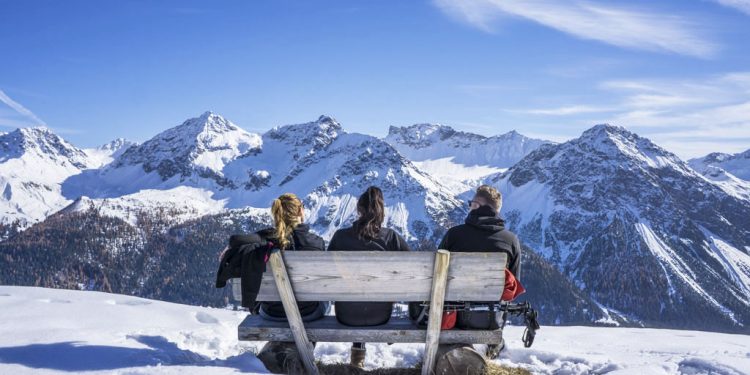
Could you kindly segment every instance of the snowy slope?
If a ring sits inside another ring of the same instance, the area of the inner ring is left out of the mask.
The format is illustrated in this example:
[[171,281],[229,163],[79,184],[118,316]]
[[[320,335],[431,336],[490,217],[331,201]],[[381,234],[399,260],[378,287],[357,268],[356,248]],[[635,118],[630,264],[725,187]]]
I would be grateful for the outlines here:
[[70,203],[61,193],[61,183],[67,178],[93,166],[86,153],[70,144],[46,128],[24,128],[0,135],[0,193],[0,223],[20,222],[24,225],[42,220],[49,215]]
[[[227,310],[175,304],[114,294],[22,287],[0,286],[0,374],[49,374],[76,373],[103,374],[211,374],[268,373],[254,354],[264,342],[237,342],[236,328],[246,313]],[[688,331],[620,328],[566,327],[542,327],[532,348],[526,350],[521,343],[522,327],[510,326],[505,329],[507,348],[496,362],[507,366],[525,368],[536,374],[729,374],[745,374],[750,372],[750,336]],[[408,344],[368,344],[367,369],[382,367],[413,366],[419,362],[424,351],[422,343]],[[325,363],[348,362],[348,343],[317,343],[315,357]]]
[[448,126],[436,124],[417,124],[407,127],[389,127],[389,133],[384,139],[418,167],[448,186],[458,194],[476,185],[477,180],[485,176],[503,171],[513,165],[530,152],[542,145],[550,142],[525,137],[514,130],[501,135],[489,137],[455,130]]
[[708,166],[712,166],[720,168],[741,179],[746,181],[750,181],[750,149],[743,152],[735,154],[717,153],[712,153],[703,157],[689,160],[690,166],[701,172]]
[[110,142],[95,148],[83,149],[83,150],[88,156],[93,167],[98,168],[105,166],[113,161],[125,152],[129,147],[138,145],[137,144],[123,138],[118,138]]
[[[733,155],[717,153],[713,153],[701,158],[692,159],[688,161],[690,166],[710,181],[718,185],[729,194],[742,199],[750,200],[750,149],[744,153]],[[737,176],[745,176],[741,178]]]
[[653,325],[672,324],[672,326],[746,330],[750,322],[750,269],[747,265],[750,260],[750,202],[728,194],[696,172],[674,155],[621,127],[598,125],[584,132],[580,138],[562,144],[544,146],[529,155],[505,173],[488,179],[504,193],[503,214],[523,241],[554,263],[595,300],[608,308],[632,314],[631,318]]

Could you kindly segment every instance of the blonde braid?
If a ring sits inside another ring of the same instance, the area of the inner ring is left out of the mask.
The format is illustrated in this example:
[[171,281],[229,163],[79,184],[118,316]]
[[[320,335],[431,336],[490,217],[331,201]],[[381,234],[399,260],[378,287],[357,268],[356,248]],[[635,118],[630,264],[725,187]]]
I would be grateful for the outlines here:
[[297,225],[301,223],[301,219],[299,213],[303,203],[293,193],[286,193],[273,200],[271,209],[275,228],[275,236],[279,243],[279,249],[286,249],[289,245],[292,232]]

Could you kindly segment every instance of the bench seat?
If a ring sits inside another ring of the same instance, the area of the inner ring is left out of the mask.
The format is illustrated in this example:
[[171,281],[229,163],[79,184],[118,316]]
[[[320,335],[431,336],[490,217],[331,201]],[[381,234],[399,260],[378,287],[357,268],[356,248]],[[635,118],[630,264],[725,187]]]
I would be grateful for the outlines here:
[[[369,327],[352,327],[341,324],[332,316],[327,316],[315,321],[305,322],[304,326],[309,340],[315,342],[375,342],[404,343],[425,342],[427,329],[417,327],[407,318],[392,317],[388,323],[384,325]],[[240,325],[238,330],[239,340],[256,341],[295,341],[289,323],[268,321],[257,315],[248,315]],[[464,330],[455,329],[440,331],[439,344],[467,343],[488,344],[499,344],[502,340],[502,330]]]

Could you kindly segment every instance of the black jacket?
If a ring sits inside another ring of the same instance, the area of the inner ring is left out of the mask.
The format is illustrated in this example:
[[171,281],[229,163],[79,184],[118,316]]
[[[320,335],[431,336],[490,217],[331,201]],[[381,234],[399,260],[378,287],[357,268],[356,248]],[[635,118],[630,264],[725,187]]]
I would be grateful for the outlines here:
[[[266,269],[265,258],[268,253],[278,242],[274,237],[274,228],[268,228],[251,235],[234,235],[230,237],[230,249],[222,259],[217,276],[217,288],[224,287],[228,278],[242,277],[242,307],[253,308],[262,279],[263,273]],[[293,230],[291,243],[292,248],[285,251],[325,251],[325,245],[322,238],[310,232],[307,224],[300,224]],[[272,316],[285,317],[283,305],[279,302],[263,302],[259,307]],[[317,308],[319,302],[303,302],[298,304],[302,315]]]
[[[359,238],[357,234],[358,222],[355,221],[352,227],[336,230],[329,244],[328,251],[344,250],[355,251],[410,251],[408,244],[397,232],[387,228],[381,228],[377,239],[367,240]],[[336,302],[335,312],[337,320],[343,324],[354,326],[370,326],[384,324],[389,320],[393,306],[393,302]]]
[[444,249],[453,252],[504,252],[508,254],[508,262],[507,267],[517,279],[521,280],[521,247],[517,235],[505,229],[503,219],[497,217],[493,209],[487,206],[483,206],[469,212],[464,224],[450,228],[439,245],[439,249]]
[[357,229],[358,223],[356,220],[351,227],[337,230],[332,237],[328,247],[328,251],[339,250],[364,251],[411,251],[405,240],[396,232],[388,228],[381,228],[379,234],[378,238],[371,240],[360,239],[357,234]]
[[241,278],[242,296],[242,306],[250,308],[254,306],[255,300],[260,287],[263,272],[265,272],[265,257],[270,249],[266,240],[257,234],[251,234],[249,235],[234,235],[230,237],[229,244],[229,249],[222,258],[217,273],[216,287],[221,288],[225,287],[228,280],[232,278]]

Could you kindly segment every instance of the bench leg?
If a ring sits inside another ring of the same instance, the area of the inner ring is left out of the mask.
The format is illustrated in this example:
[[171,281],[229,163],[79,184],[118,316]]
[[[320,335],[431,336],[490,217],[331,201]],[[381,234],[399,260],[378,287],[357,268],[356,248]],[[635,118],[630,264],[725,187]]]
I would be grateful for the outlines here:
[[422,375],[433,375],[435,362],[437,355],[443,311],[444,300],[447,282],[447,278],[450,259],[450,252],[443,250],[438,250],[435,256],[432,286],[428,322],[424,360],[422,371]]
[[270,254],[269,261],[276,285],[291,329],[300,358],[309,375],[318,375],[318,370],[314,362],[313,345],[309,342],[291,285],[287,271],[280,250]]

